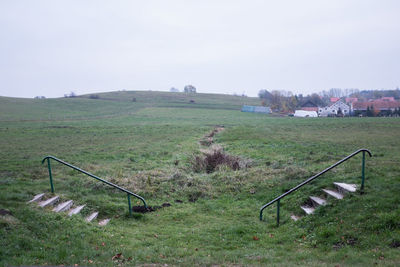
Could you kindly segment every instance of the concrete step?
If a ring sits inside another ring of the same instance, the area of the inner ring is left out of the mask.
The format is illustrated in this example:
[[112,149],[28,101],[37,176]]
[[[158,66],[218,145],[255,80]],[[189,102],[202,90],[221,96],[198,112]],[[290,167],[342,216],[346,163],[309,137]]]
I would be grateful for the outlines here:
[[[74,207],[73,206],[74,203],[73,200],[68,200],[57,205],[51,209],[55,212],[62,212],[66,211],[69,217],[76,214],[79,214],[81,211],[86,205],[82,205]],[[55,205],[56,203],[60,201],[60,197],[58,196],[54,196],[50,198],[43,200],[45,197],[45,193],[41,193],[34,196],[31,200],[26,203],[29,203],[38,202],[38,205],[43,208],[46,207]],[[90,222],[97,218],[99,214],[99,212],[95,211],[97,212],[93,212],[88,216],[84,219],[88,222]],[[111,218],[107,218],[99,221],[98,224],[100,226],[105,226],[110,222]]]
[[326,194],[333,197],[337,199],[343,199],[343,195],[342,194],[338,192],[333,190],[323,189],[322,189]]
[[54,208],[53,211],[58,213],[59,212],[65,211],[69,210],[72,205],[73,205],[73,201],[72,200],[68,200],[68,201],[61,203]]
[[308,197],[310,198],[315,208],[316,207],[323,205],[326,205],[326,200],[323,199],[318,197],[312,196]]
[[297,216],[292,214],[291,216],[290,216],[292,220],[297,221],[302,217]]
[[109,219],[104,219],[99,222],[100,227],[101,226],[104,226],[108,224],[111,219],[107,218]]
[[44,207],[55,204],[55,203],[59,201],[59,196],[55,196],[51,198],[44,201],[39,202],[38,204],[40,207]]
[[70,210],[68,213],[69,217],[70,216],[80,213],[80,211],[86,206],[84,205],[80,205],[82,206],[75,207],[75,208]]
[[303,210],[307,215],[312,214],[315,210],[315,208],[314,207],[306,206],[301,206],[301,210],[302,208]]
[[340,193],[348,193],[348,192],[352,193],[356,192],[357,188],[358,187],[354,184],[350,184],[344,183],[334,182],[334,184]]
[[87,217],[86,218],[85,220],[88,222],[90,222],[96,218],[98,216],[99,212],[94,212]]
[[45,194],[46,193],[40,193],[42,194],[38,194],[34,196],[32,200],[28,201],[27,203],[37,202],[41,200]]

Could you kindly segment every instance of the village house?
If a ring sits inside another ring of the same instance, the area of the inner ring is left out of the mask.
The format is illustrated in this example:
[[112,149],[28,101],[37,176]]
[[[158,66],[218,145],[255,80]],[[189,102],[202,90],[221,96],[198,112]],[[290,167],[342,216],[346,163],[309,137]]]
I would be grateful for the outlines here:
[[309,111],[313,111],[318,112],[318,106],[311,101],[308,101],[306,102],[301,106],[300,110]]
[[318,115],[321,117],[340,116],[350,116],[350,115],[352,111],[352,107],[346,104],[340,99],[338,100],[329,106],[325,107],[319,107],[318,111]]
[[378,114],[385,116],[389,115],[396,110],[400,108],[400,101],[395,100],[394,97],[381,97],[383,98],[372,100],[372,99],[366,102],[354,102],[353,105],[354,113],[357,115],[363,115],[363,116],[367,115],[367,110],[370,110]]

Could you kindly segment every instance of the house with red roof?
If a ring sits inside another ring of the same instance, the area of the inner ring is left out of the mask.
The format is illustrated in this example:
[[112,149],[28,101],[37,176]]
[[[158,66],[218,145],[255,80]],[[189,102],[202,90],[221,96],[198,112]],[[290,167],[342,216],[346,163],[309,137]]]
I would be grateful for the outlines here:
[[331,97],[330,100],[331,103],[334,103],[340,100],[340,98],[338,97]]
[[394,97],[381,97],[383,98],[372,100],[367,101],[369,102],[360,102],[358,101],[353,103],[353,108],[355,113],[358,114],[366,115],[367,110],[374,110],[374,111],[379,113],[382,115],[388,115],[393,112],[397,109],[397,111],[400,107],[400,101],[395,100]]

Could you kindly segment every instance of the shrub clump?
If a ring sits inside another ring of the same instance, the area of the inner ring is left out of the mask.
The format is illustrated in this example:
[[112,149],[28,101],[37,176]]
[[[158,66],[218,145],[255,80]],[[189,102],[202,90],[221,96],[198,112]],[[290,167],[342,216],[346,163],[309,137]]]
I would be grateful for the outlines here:
[[249,166],[249,162],[243,160],[239,157],[230,155],[224,152],[222,146],[213,146],[206,150],[202,150],[202,155],[195,155],[192,157],[191,164],[195,172],[204,172],[211,173],[218,169],[219,166],[226,166],[234,170],[238,170],[242,168],[245,168]]
[[91,99],[98,99],[101,97],[97,94],[92,94],[88,97]]

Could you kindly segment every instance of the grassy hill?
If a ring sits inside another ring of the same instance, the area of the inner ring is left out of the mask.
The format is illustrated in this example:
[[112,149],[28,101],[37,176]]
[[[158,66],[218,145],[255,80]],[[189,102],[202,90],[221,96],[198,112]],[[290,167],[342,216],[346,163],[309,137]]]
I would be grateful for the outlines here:
[[[314,266],[329,265],[376,265],[395,266],[400,263],[400,155],[398,151],[400,123],[399,118],[279,118],[258,114],[240,113],[241,104],[259,105],[259,99],[222,95],[122,91],[93,95],[56,99],[28,99],[0,98],[0,209],[6,209],[13,214],[0,216],[0,265],[96,265],[100,266],[153,264],[158,265],[309,265]],[[102,218],[113,218],[106,227],[86,223],[80,215],[72,218],[25,203],[36,194],[50,191],[47,168],[39,163],[49,153],[141,195],[153,206],[168,202],[171,206],[150,213],[128,216],[126,195],[112,189],[61,165],[53,164],[55,192],[65,199],[73,199],[79,204],[86,204],[84,215],[97,210]],[[370,148],[374,158],[367,158],[365,194],[352,194],[339,201],[330,200],[328,205],[318,209],[315,214],[294,222],[289,218],[291,214],[301,214],[300,205],[307,201],[309,195],[321,195],[321,189],[330,187],[333,181],[360,184],[361,157],[356,157],[281,201],[281,227],[275,225],[276,205],[264,211],[264,222],[258,219],[259,208],[265,203],[360,147]],[[214,144],[222,146],[227,155],[240,161],[243,168],[235,170],[223,165],[210,172],[198,167],[205,146],[199,143],[214,129],[215,125],[223,125],[224,129],[213,137]]]
[[116,91],[118,92],[92,94],[79,96],[72,98],[42,99],[30,99],[18,98],[0,97],[0,121],[27,120],[43,120],[88,119],[119,116],[132,114],[143,108],[157,107],[174,108],[212,109],[231,110],[240,110],[241,106],[245,104],[250,105],[260,105],[260,100],[256,98],[217,94],[193,94],[147,91]]
[[98,97],[98,99],[107,100],[126,102],[126,101],[130,102],[135,98],[135,102],[161,107],[181,107],[217,109],[231,109],[236,110],[244,104],[253,105],[260,105],[260,99],[252,97],[246,97],[229,95],[219,94],[189,93],[191,94],[183,93],[168,92],[146,91],[120,91],[116,92],[105,93],[97,94],[85,95],[81,97],[89,98]]

